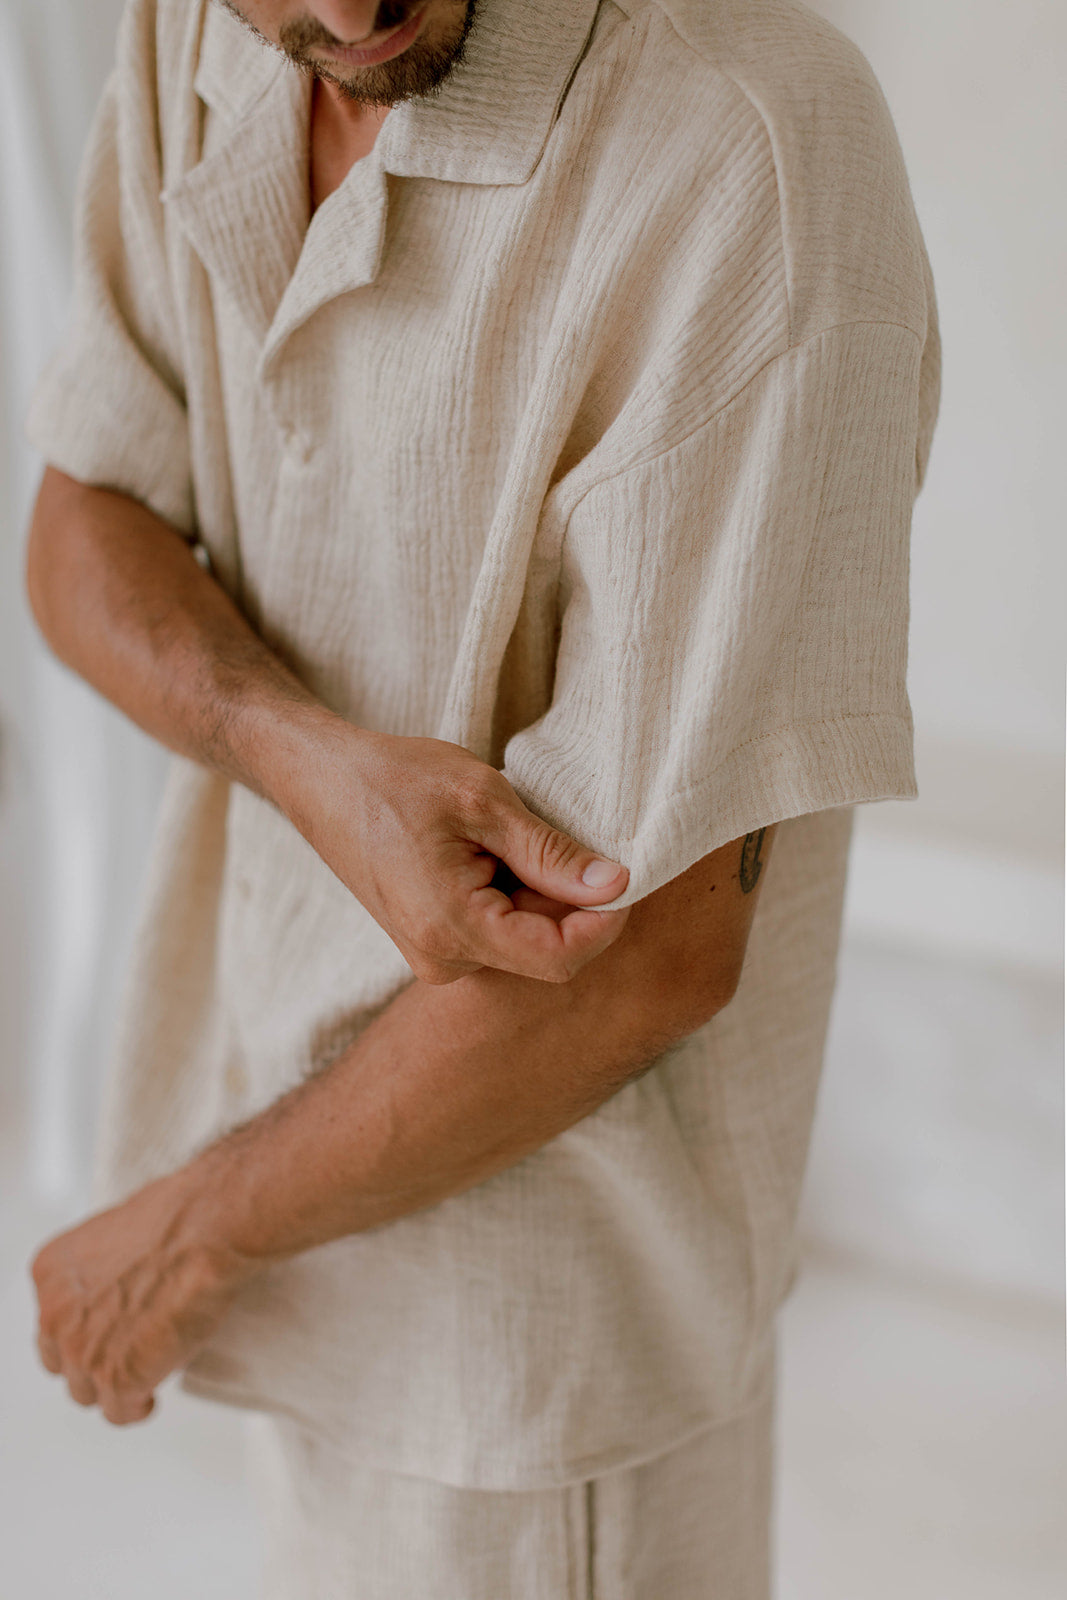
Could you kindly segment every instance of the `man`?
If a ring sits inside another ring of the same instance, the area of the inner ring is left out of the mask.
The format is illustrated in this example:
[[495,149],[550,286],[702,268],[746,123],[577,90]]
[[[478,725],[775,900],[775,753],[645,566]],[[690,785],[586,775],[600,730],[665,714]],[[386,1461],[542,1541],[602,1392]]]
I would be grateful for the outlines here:
[[103,1131],[99,1212],[37,1255],[41,1359],[116,1424],[142,1419],[170,1371],[194,1392],[258,1411],[277,1597],[765,1598],[774,1320],[792,1273],[791,1235],[826,1027],[853,805],[915,794],[905,673],[909,520],[936,413],[937,337],[929,275],[889,115],[863,61],[839,34],[787,0],[240,0],[131,0],[82,182],[74,330],[36,393],[29,431],[48,462],[31,532],[28,582],[36,616],[58,654],[176,753]]

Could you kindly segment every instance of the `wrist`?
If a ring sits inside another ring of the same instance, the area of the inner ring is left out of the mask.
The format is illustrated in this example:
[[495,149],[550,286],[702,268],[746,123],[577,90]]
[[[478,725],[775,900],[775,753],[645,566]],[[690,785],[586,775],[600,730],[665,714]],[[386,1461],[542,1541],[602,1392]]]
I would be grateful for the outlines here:
[[158,1234],[172,1273],[187,1274],[201,1293],[228,1295],[259,1274],[263,1265],[237,1249],[220,1200],[199,1158],[186,1167],[153,1182],[137,1198],[151,1206],[158,1216]]
[[283,1261],[306,1247],[292,1238],[293,1220],[270,1111],[204,1149],[187,1167],[172,1175],[180,1187],[180,1230],[186,1246],[197,1252],[222,1289],[237,1288],[276,1262]]
[[378,737],[356,726],[317,701],[289,703],[273,712],[269,727],[263,729],[259,744],[259,792],[289,820],[313,846],[325,822],[337,810],[358,802],[362,760]]

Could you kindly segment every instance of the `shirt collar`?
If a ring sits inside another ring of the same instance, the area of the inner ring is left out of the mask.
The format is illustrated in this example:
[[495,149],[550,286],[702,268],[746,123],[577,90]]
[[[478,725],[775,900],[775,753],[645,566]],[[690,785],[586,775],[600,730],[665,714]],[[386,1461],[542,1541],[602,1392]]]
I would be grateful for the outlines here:
[[[434,178],[452,183],[523,184],[535,169],[564,96],[590,40],[600,0],[482,0],[461,61],[435,95],[400,103],[388,115],[377,140],[380,165],[395,176]],[[258,39],[214,0],[208,0],[195,91],[220,116],[235,122],[245,119],[279,77],[297,71],[282,56]]]

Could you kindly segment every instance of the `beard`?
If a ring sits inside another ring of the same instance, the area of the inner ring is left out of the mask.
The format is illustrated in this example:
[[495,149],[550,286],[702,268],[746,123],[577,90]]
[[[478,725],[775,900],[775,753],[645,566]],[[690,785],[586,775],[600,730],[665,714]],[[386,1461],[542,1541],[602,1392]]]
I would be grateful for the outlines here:
[[[341,44],[315,17],[307,16],[282,24],[276,46],[302,73],[329,81],[349,101],[368,106],[389,106],[411,98],[433,95],[444,83],[462,59],[475,21],[479,0],[452,0],[445,19],[432,19],[421,35],[408,49],[391,60],[369,66],[346,69],[342,63],[321,61],[310,53],[316,47]],[[375,19],[375,31],[400,27],[418,11],[424,0],[381,0]],[[221,4],[262,39],[266,37],[244,16],[235,0],[221,0]]]

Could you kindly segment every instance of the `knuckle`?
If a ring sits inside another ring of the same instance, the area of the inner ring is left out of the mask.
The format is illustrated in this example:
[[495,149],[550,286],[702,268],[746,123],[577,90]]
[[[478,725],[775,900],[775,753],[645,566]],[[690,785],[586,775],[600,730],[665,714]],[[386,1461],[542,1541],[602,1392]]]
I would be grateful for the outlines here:
[[450,956],[437,958],[422,958],[415,974],[425,981],[440,986],[450,984],[458,979],[478,970],[486,963],[478,957],[473,949],[460,950],[457,945]]
[[459,975],[454,968],[442,962],[424,961],[412,966],[417,978],[424,982],[434,986],[443,986],[449,984]]
[[447,966],[456,958],[458,951],[456,938],[452,930],[435,921],[427,921],[421,926],[414,942],[417,956],[426,967]]
[[441,986],[450,983],[462,974],[464,964],[457,959],[454,944],[437,935],[433,940],[425,942],[421,947],[407,952],[406,958],[417,979],[432,985]]
[[456,792],[456,803],[460,816],[465,823],[475,827],[487,825],[495,819],[500,805],[499,786],[499,775],[490,767],[480,767],[464,773],[459,780]]
[[120,1396],[127,1395],[139,1385],[131,1362],[124,1358],[103,1361],[94,1376],[99,1388],[114,1399]]
[[538,843],[538,852],[541,866],[546,871],[555,871],[566,869],[580,852],[580,846],[568,836],[555,829],[547,829],[540,836]]

